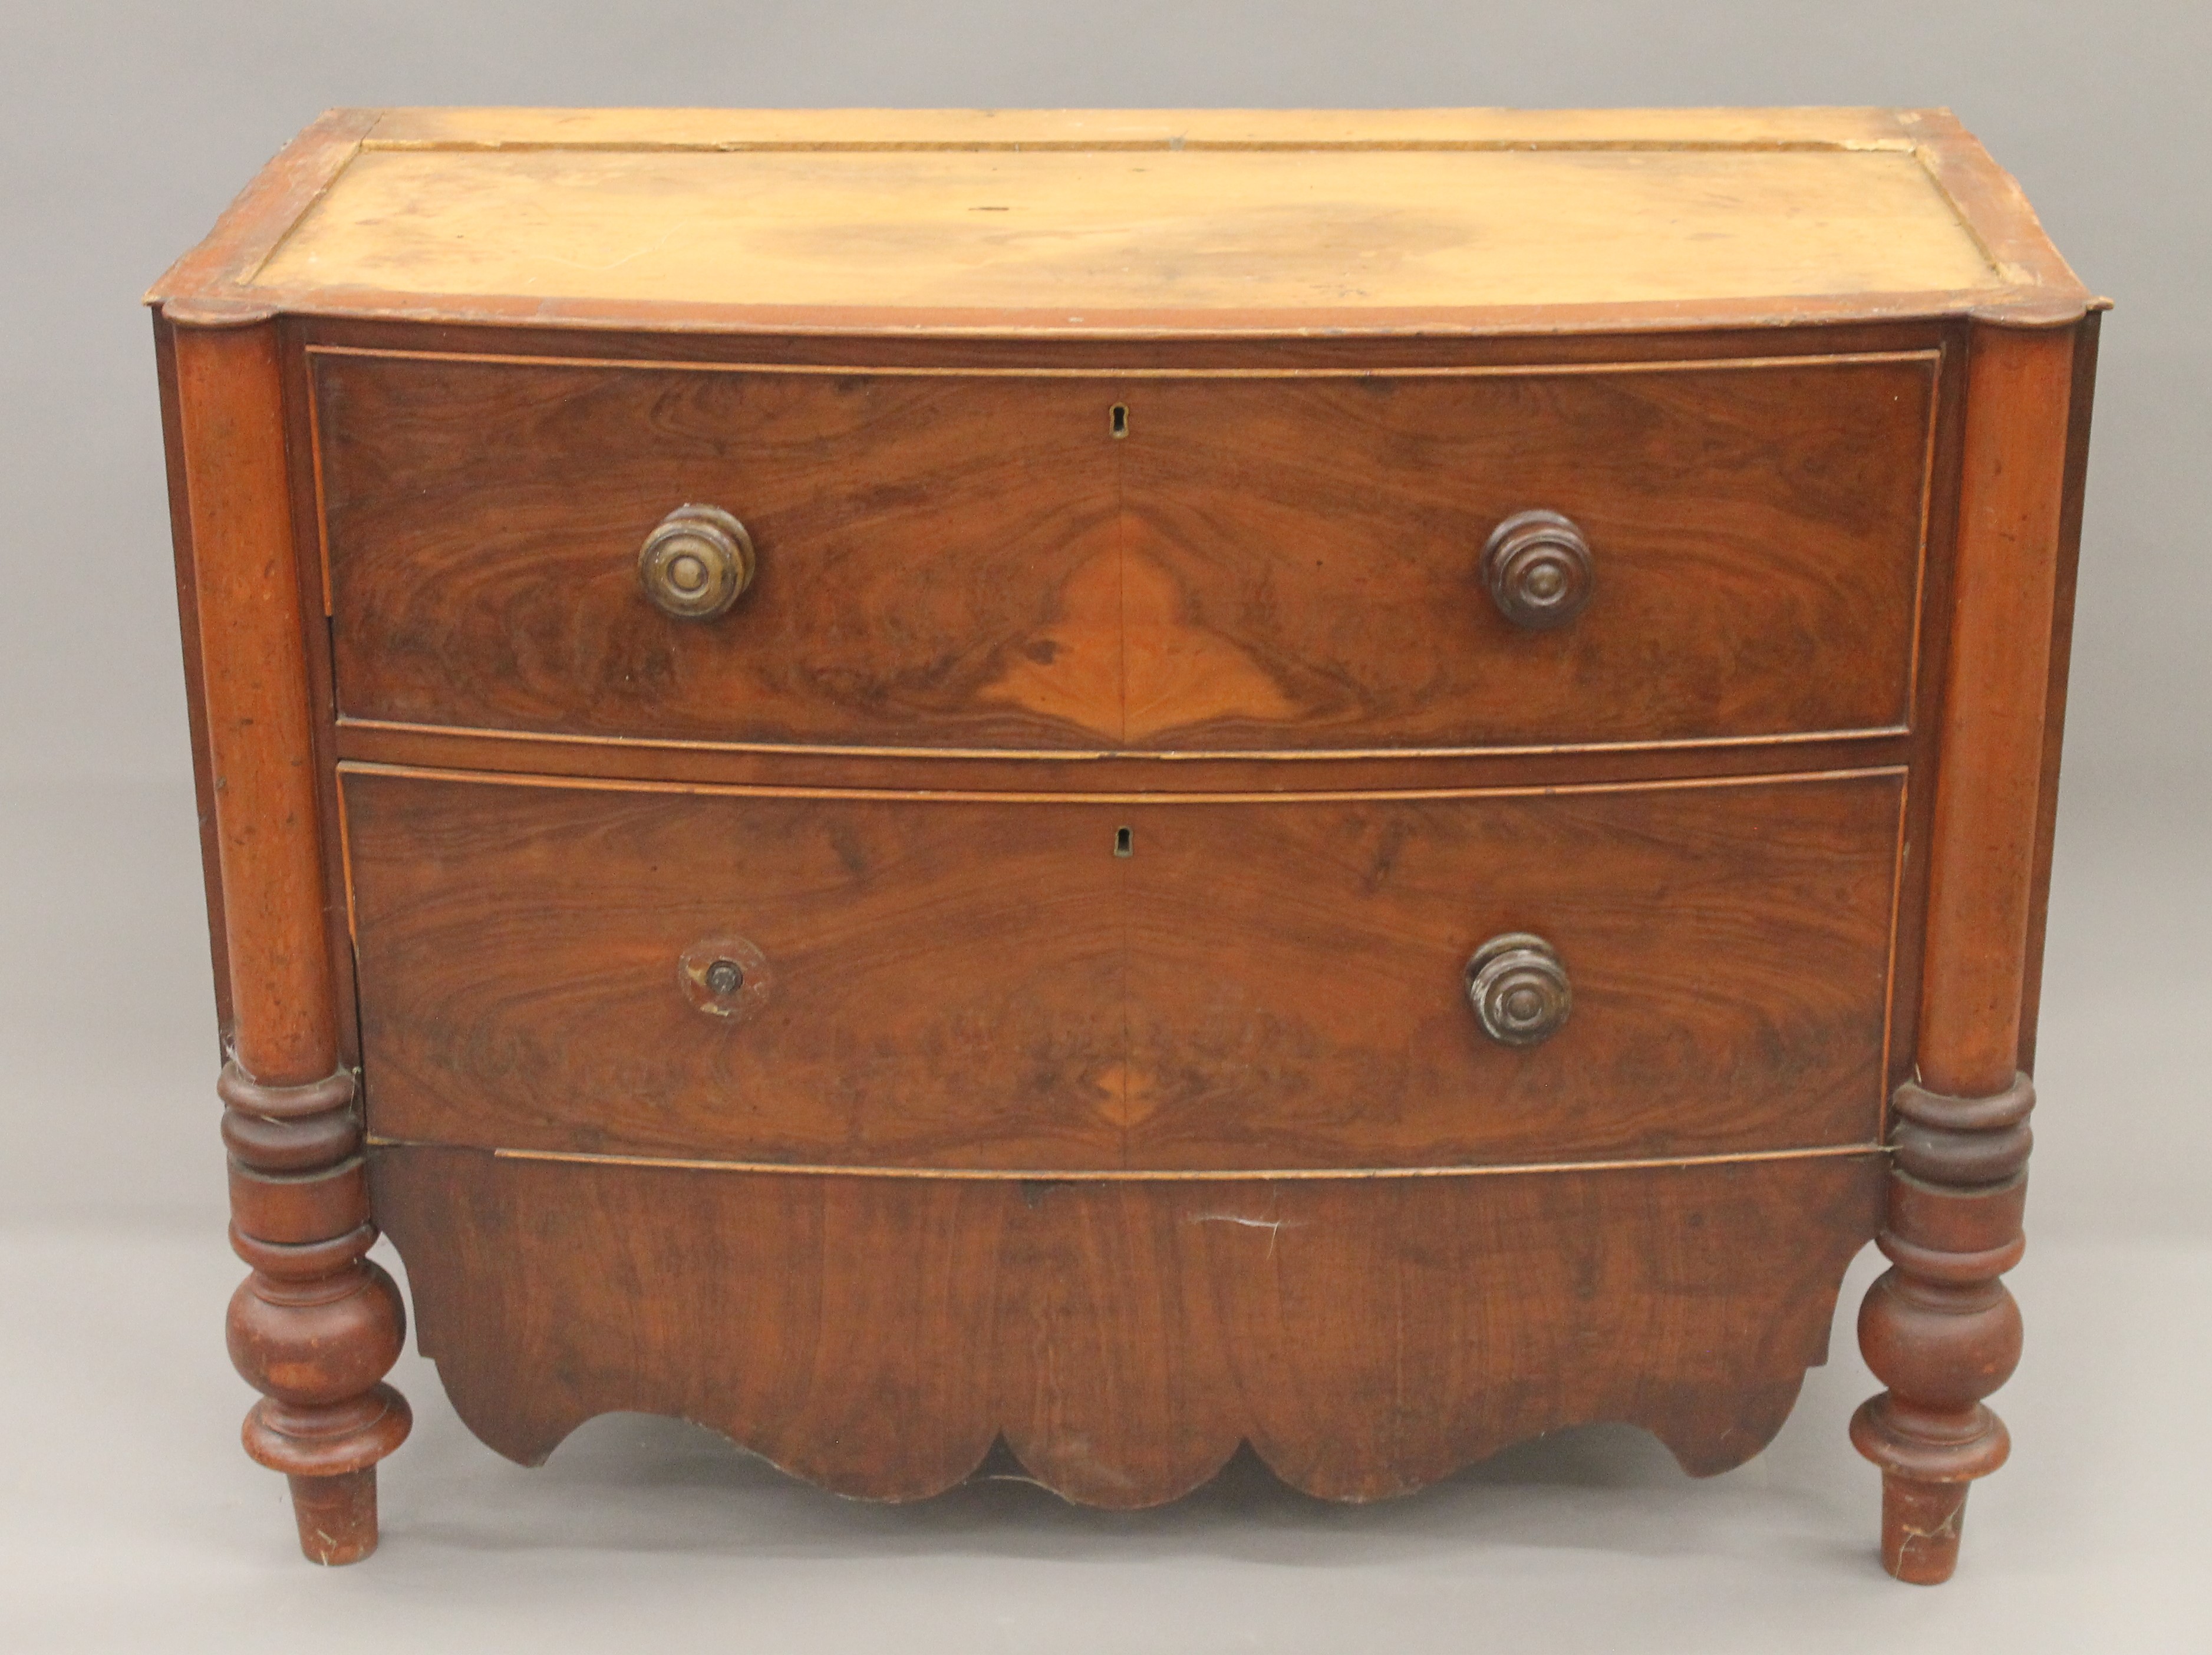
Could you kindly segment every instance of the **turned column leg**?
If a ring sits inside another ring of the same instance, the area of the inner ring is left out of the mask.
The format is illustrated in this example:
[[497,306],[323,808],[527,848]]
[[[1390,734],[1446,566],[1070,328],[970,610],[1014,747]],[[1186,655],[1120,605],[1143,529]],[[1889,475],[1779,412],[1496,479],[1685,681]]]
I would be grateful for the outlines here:
[[2022,1256],[2021,1226],[2033,1091],[2024,1074],[2004,1092],[1982,1099],[1945,1097],[1909,1083],[1898,1091],[1888,1221],[1877,1243],[1893,1265],[1870,1290],[1859,1317],[1859,1338],[1869,1365],[1889,1389],[1864,1404],[1851,1422],[1852,1441],[1883,1473],[1882,1559],[1892,1575],[1914,1584],[1938,1584],[1954,1573],[1969,1482],[2002,1466],[2010,1450],[2006,1427],[1982,1400],[2008,1379],[2021,1354],[2021,1323],[2018,1308],[2000,1277]]
[[2021,1314],[2000,1276],[2020,1258],[2033,1088],[2018,1069],[2043,792],[2053,605],[2060,547],[2075,330],[2026,319],[1978,322],[1971,336],[1946,683],[1936,772],[1916,1078],[1894,1094],[1887,1220],[1878,1243],[1893,1263],[1866,1299],[1858,1328],[1868,1363],[1888,1387],[1853,1419],[1853,1443],[1883,1470],[1882,1561],[1900,1580],[1934,1585],[1954,1573],[1967,1486],[2006,1460],[2008,1435],[1982,1400],[2006,1383],[2021,1356]]
[[279,327],[269,316],[222,306],[181,315],[173,306],[161,319],[163,368],[183,508],[175,514],[181,581],[198,635],[199,762],[213,809],[230,1057],[219,1084],[230,1164],[233,1246],[252,1271],[229,1305],[227,1342],[236,1368],[263,1396],[243,1427],[248,1454],[289,1476],[305,1555],[325,1565],[356,1561],[376,1547],[375,1463],[399,1445],[411,1423],[405,1402],[382,1379],[400,1352],[404,1317],[394,1283],[364,1256],[374,1241],[351,1071],[342,1065],[306,637],[322,606],[304,602],[292,533]]
[[228,1349],[237,1371],[264,1396],[244,1422],[245,1448],[258,1463],[288,1474],[304,1555],[327,1566],[356,1561],[373,1551],[378,1540],[374,1463],[401,1444],[410,1428],[411,1414],[399,1393],[380,1381],[404,1348],[404,1312],[394,1282],[364,1255],[377,1236],[369,1219],[350,1074],[339,1073],[318,1084],[282,1089],[258,1086],[234,1063],[227,1067],[218,1088],[227,1105],[222,1132],[231,1155],[232,1244],[253,1271],[232,1298],[228,1317]]

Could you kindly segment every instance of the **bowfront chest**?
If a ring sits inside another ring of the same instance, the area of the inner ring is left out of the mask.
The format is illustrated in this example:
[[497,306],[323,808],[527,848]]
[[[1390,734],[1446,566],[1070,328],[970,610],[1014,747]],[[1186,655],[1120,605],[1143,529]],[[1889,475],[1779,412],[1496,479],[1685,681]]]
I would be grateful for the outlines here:
[[1842,1273],[1870,1239],[1890,1258],[1859,1323],[1881,1393],[1850,1427],[1884,1482],[1883,1561],[1917,1582],[1950,1573],[1966,1488],[2008,1450],[1985,1397],[2012,1372],[2035,1013],[2098,312],[2002,172],[1942,112],[830,113],[337,111],[289,147],[153,292],[222,1035],[235,1248],[251,1269],[228,1319],[254,1458],[289,1475],[308,1556],[350,1562],[375,1545],[375,1465],[405,1438],[400,1295],[367,1252],[382,1232],[405,1257],[418,1342],[474,1432],[526,1463],[611,1409],[681,1415],[840,1493],[908,1500],[961,1482],[996,1451],[1073,1500],[1124,1508],[1175,1498],[1247,1443],[1294,1486],[1346,1500],[1409,1491],[1516,1439],[1585,1421],[1638,1421],[1701,1475],[1756,1454],[1822,1358]]

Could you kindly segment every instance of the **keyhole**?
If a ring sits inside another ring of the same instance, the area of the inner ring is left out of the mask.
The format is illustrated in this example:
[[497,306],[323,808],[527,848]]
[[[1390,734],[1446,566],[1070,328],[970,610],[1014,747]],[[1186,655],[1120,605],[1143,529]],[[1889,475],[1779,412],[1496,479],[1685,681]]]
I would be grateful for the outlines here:
[[1132,828],[1125,825],[1116,829],[1114,854],[1116,857],[1126,858],[1133,855],[1133,836]]
[[1115,441],[1126,438],[1128,429],[1128,411],[1126,405],[1117,404],[1112,406],[1110,412],[1110,435]]

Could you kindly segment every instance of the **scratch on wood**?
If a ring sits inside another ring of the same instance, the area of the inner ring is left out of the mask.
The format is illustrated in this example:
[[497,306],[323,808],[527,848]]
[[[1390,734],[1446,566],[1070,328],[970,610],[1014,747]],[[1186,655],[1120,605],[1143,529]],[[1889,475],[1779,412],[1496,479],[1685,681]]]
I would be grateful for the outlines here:
[[1191,1224],[1198,1224],[1218,1222],[1269,1231],[1268,1252],[1273,1255],[1278,1237],[1284,1227],[1298,1224],[1304,1220],[1280,1218],[1267,1220],[1232,1214],[1218,1213],[1194,1214],[1187,1220]]

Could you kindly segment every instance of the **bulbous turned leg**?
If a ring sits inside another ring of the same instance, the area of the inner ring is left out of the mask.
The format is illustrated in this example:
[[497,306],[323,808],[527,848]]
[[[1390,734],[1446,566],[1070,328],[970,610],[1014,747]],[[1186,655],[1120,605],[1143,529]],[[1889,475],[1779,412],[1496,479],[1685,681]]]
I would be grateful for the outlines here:
[[1859,1338],[1869,1365],[1889,1389],[1862,1406],[1850,1426],[1853,1444],[1884,1472],[1882,1554],[1885,1567],[1901,1581],[1932,1585],[1949,1579],[1955,1567],[1968,1485],[2001,1466],[2010,1451],[2007,1429],[1981,1400],[2007,1382],[2021,1354],[2019,1308],[1999,1277],[2019,1260],[2025,1245],[2021,1227],[2033,1093],[2027,1076],[2019,1074],[2004,1092],[1978,1098],[1949,1098],[1908,1083],[1897,1094],[1888,1218],[1877,1243],[1893,1266],[1871,1288],[1859,1314]]
[[242,1433],[246,1451],[260,1463],[288,1474],[304,1555],[331,1566],[360,1561],[377,1545],[375,1464],[407,1437],[412,1420],[405,1401],[381,1379],[402,1351],[404,1311],[392,1278],[364,1256],[377,1237],[369,1216],[349,1073],[305,1086],[261,1087],[232,1063],[218,1086],[227,1104],[223,1135],[231,1153],[232,1244],[252,1271],[232,1299],[228,1320],[228,1348],[235,1367],[264,1396],[246,1417]]

